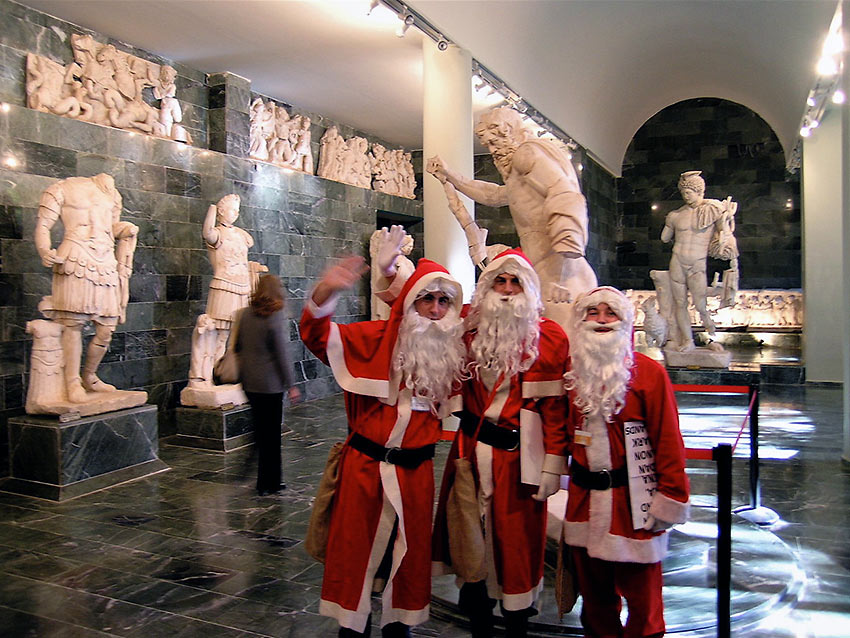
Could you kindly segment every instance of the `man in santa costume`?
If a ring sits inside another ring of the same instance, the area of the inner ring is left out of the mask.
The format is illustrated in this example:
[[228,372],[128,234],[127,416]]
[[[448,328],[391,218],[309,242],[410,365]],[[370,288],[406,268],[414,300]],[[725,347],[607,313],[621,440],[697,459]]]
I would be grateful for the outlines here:
[[[392,305],[390,319],[342,325],[330,322],[339,291],[352,286],[367,269],[360,257],[351,257],[326,270],[305,306],[300,326],[303,343],[321,360],[330,366],[337,382],[343,388],[350,435],[341,457],[337,489],[332,510],[319,613],[335,618],[340,625],[339,636],[370,636],[371,593],[385,582],[381,620],[382,636],[410,636],[409,627],[424,622],[429,617],[431,524],[434,498],[433,455],[441,430],[440,416],[449,412],[453,386],[457,389],[464,361],[461,287],[441,265],[423,258]],[[395,270],[382,268],[385,275],[393,276]]]
[[[667,551],[667,528],[686,521],[688,514],[689,482],[685,472],[685,450],[678,422],[678,412],[672,386],[663,366],[632,349],[633,306],[622,292],[610,287],[599,287],[579,296],[575,301],[571,347],[571,370],[565,375],[571,406],[568,422],[572,456],[568,500],[564,525],[564,542],[572,547],[583,601],[581,619],[587,638],[637,638],[658,637],[664,634],[661,561]],[[624,628],[619,620],[623,596],[627,601],[628,619]],[[626,455],[639,460],[630,466]],[[642,487],[648,482],[656,481],[650,489]],[[640,474],[632,484],[629,477]]]
[[[460,449],[472,459],[485,538],[486,579],[461,584],[459,607],[470,619],[474,637],[492,636],[494,601],[499,600],[508,637],[526,636],[529,617],[537,613],[533,606],[543,588],[543,566],[547,516],[546,499],[559,488],[560,474],[566,472],[567,445],[563,380],[568,354],[567,338],[558,323],[541,317],[542,308],[539,278],[524,254],[518,250],[508,250],[495,257],[480,275],[467,317],[465,339],[472,378],[464,382],[460,428],[446,465],[434,531],[434,573],[453,573],[448,539],[446,503]],[[540,451],[536,463],[532,463],[531,450],[520,444],[521,430],[524,443],[528,434],[536,431]]]

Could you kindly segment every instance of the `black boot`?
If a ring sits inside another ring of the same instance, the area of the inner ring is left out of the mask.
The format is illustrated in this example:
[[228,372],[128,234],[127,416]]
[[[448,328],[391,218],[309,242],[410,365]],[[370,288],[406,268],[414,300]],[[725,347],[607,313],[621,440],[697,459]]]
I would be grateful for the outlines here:
[[350,628],[340,627],[338,634],[338,638],[354,638],[358,637],[369,638],[371,635],[371,613],[368,618],[364,632],[358,632]]
[[514,611],[507,611],[503,609],[502,612],[505,624],[505,636],[508,638],[527,638],[528,626],[528,621],[529,617],[536,614],[536,610],[531,608],[527,609]]
[[411,638],[410,627],[400,622],[386,624],[381,630],[382,636],[384,638]]
[[493,609],[496,602],[488,597],[485,580],[471,583],[465,583],[461,586],[458,602],[458,608],[470,619],[472,638],[493,638]]

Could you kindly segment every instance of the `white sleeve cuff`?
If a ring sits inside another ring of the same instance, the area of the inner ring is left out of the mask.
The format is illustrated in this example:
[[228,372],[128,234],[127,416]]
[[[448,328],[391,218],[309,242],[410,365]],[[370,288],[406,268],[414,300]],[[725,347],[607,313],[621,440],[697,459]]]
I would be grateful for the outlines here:
[[306,306],[313,317],[319,319],[333,315],[339,298],[338,294],[334,293],[320,306],[317,305],[310,296],[307,301]]
[[660,492],[656,491],[652,498],[649,513],[657,519],[672,524],[680,524],[688,521],[689,511],[689,502],[683,502],[677,501],[666,496]]
[[567,470],[566,457],[547,453],[544,458],[542,467],[542,471],[557,474],[566,474]]

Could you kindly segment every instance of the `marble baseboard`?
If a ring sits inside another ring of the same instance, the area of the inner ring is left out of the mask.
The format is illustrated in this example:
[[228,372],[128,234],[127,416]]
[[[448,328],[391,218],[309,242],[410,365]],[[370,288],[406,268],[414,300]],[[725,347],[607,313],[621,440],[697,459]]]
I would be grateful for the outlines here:
[[164,440],[169,444],[199,448],[224,452],[229,452],[254,443],[254,429],[249,405],[240,405],[227,410],[181,407],[175,408],[175,421],[177,434]]
[[66,500],[169,469],[159,458],[157,407],[151,404],[62,423],[54,418],[29,415],[8,419],[10,476],[2,486],[2,490],[54,500]]
[[800,385],[805,384],[806,380],[805,367],[800,365],[770,365],[762,364],[761,369],[761,377],[762,383],[768,384],[787,385]]
[[667,372],[673,384],[692,385],[749,385],[760,381],[760,372],[756,370],[734,370],[718,368],[691,369],[687,368],[668,368]]

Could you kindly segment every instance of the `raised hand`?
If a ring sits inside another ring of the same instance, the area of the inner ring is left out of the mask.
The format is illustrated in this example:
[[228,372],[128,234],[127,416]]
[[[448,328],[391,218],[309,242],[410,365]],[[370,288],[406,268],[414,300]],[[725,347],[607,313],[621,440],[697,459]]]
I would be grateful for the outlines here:
[[379,248],[376,257],[377,266],[380,272],[384,277],[391,278],[397,274],[397,268],[396,261],[401,254],[406,235],[403,227],[399,225],[392,225],[389,230],[385,227],[381,229],[379,236]]

